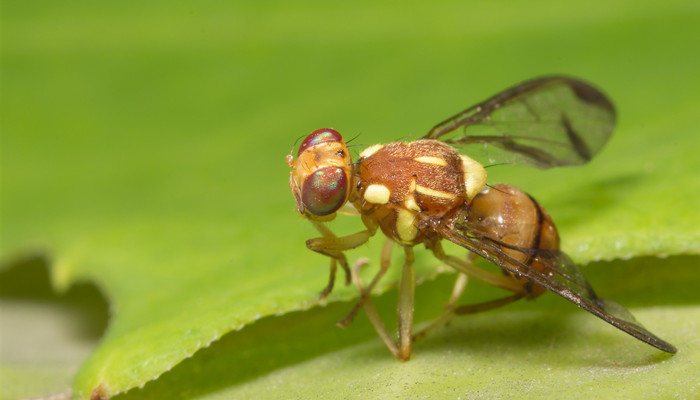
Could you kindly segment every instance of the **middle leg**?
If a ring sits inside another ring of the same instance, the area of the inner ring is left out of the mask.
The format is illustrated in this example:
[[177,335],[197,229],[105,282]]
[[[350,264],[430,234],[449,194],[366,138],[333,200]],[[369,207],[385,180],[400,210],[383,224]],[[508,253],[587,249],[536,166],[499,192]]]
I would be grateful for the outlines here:
[[410,357],[413,338],[412,333],[414,306],[415,276],[413,267],[414,257],[412,247],[404,246],[405,259],[399,286],[399,295],[397,311],[398,315],[398,341],[394,341],[374,305],[370,295],[371,290],[386,271],[390,264],[392,242],[387,242],[382,252],[381,268],[368,287],[364,286],[357,272],[365,263],[361,263],[355,266],[353,277],[360,294],[360,299],[354,310],[338,324],[344,326],[351,321],[359,307],[363,307],[371,323],[382,340],[395,357],[401,361],[407,361]]

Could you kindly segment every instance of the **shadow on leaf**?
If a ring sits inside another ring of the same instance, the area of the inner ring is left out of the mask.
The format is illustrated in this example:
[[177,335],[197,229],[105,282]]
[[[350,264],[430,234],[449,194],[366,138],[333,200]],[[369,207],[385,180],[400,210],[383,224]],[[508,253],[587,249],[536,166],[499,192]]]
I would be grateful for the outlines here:
[[[157,397],[180,399],[193,398],[257,379],[275,371],[333,353],[354,359],[346,362],[359,365],[379,362],[392,368],[403,364],[394,361],[362,314],[346,331],[333,326],[352,307],[351,303],[336,303],[326,307],[274,317],[267,317],[237,332],[232,332],[140,390],[132,391],[117,398],[128,399],[143,399]],[[628,336],[553,294],[548,294],[542,298],[528,302],[523,301],[497,311],[460,318],[414,346],[414,359],[408,364],[419,365],[425,358],[450,356],[461,357],[466,354],[477,361],[497,357],[530,359],[535,363],[554,363],[564,366],[634,368],[668,359],[654,349]],[[700,256],[679,256],[666,259],[646,258],[624,261],[592,263],[583,269],[601,296],[617,301],[628,307],[652,308],[661,305],[693,303],[696,299],[700,280],[695,273]],[[416,321],[426,321],[438,316],[451,288],[454,275],[444,275],[420,286],[417,292]],[[395,323],[396,290],[376,297],[375,303],[392,331]],[[467,298],[478,297],[494,290],[473,284]]]

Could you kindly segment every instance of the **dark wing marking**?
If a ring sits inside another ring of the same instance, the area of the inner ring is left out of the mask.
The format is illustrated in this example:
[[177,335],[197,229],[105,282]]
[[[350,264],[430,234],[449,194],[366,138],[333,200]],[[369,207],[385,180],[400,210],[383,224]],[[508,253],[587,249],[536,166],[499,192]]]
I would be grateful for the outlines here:
[[[603,299],[597,296],[586,279],[570,258],[564,253],[557,250],[523,249],[505,244],[494,240],[477,232],[470,232],[468,227],[462,226],[457,223],[453,229],[442,224],[434,224],[433,228],[443,237],[473,252],[506,270],[510,271],[517,276],[523,276],[568,300],[619,329],[648,344],[668,353],[676,353],[677,349],[672,345],[656,336],[641,325],[628,310],[615,302]],[[501,247],[521,251],[541,264],[547,265],[549,269],[544,272],[538,271],[506,254]]]
[[533,166],[544,169],[558,166],[579,165],[587,162],[601,150],[613,131],[616,115],[614,106],[602,92],[590,85],[574,78],[559,76],[547,76],[519,84],[465,110],[433,127],[424,138],[441,140],[456,146],[480,143],[488,146],[487,157],[491,163],[509,163]]

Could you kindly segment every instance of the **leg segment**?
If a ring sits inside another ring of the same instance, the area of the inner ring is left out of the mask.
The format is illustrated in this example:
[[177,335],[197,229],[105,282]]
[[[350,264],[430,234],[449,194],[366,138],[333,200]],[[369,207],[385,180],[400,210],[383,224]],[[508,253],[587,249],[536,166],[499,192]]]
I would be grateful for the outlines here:
[[388,239],[383,248],[382,253],[380,270],[375,276],[369,286],[365,287],[359,276],[359,270],[368,263],[365,259],[353,267],[353,279],[360,293],[360,299],[354,309],[338,324],[344,327],[353,319],[360,306],[364,308],[369,319],[380,337],[392,354],[401,361],[407,361],[410,357],[412,342],[412,332],[414,305],[415,275],[413,267],[414,257],[412,247],[404,246],[405,257],[399,289],[399,297],[397,310],[398,314],[398,327],[399,335],[398,342],[394,342],[384,323],[375,308],[370,295],[372,289],[389,268],[391,259],[391,249],[394,242]]
[[506,305],[516,301],[524,297],[524,295],[522,294],[517,293],[512,295],[497,299],[480,303],[465,305],[460,306],[454,309],[454,315],[460,315],[473,314],[498,308]]
[[[330,269],[329,280],[327,285],[322,291],[320,295],[320,299],[325,299],[331,292],[334,286],[337,268],[337,260],[332,257],[330,265]],[[346,281],[347,279],[347,270],[346,272]]]
[[[497,299],[480,303],[457,306],[457,303],[465,288],[467,281],[467,274],[464,272],[460,272],[456,280],[449,300],[445,307],[444,313],[429,325],[416,334],[413,339],[416,340],[424,338],[429,334],[446,324],[456,315],[472,314],[497,308],[518,300],[524,297],[527,292],[520,282],[518,282],[518,292],[512,295]],[[467,257],[467,260],[461,260],[455,257],[448,256],[443,253],[444,258],[437,257],[446,262],[447,260],[458,261],[459,268],[454,267],[460,271],[474,271],[480,274],[481,280],[487,283],[498,282],[493,285],[503,288],[508,288],[500,282],[502,278],[510,279],[509,276],[493,274],[473,266],[473,262],[476,258],[476,254],[470,252]],[[434,254],[436,250],[441,253],[442,248],[433,249]],[[510,282],[504,281],[510,287]]]
[[323,236],[319,238],[309,239],[306,243],[308,248],[316,252],[326,255],[331,258],[329,282],[321,293],[321,299],[327,297],[333,289],[338,262],[345,272],[346,276],[346,284],[351,283],[351,273],[344,251],[355,248],[367,242],[372,235],[376,232],[377,227],[371,227],[364,231],[361,231],[354,234],[342,237],[338,237],[327,227],[322,222],[316,221],[311,221],[316,228]]
[[347,316],[337,323],[337,325],[344,328],[348,326],[352,321],[361,307],[368,301],[370,301],[371,292],[376,285],[390,267],[391,257],[394,241],[388,238],[387,237],[383,246],[380,261],[380,269],[371,282],[369,286],[365,288],[361,280],[359,273],[361,269],[369,264],[369,260],[365,259],[358,260],[358,261],[353,268],[353,280],[360,293],[360,298],[355,306]]
[[399,332],[398,349],[398,359],[401,361],[408,361],[410,357],[412,344],[412,334],[414,307],[415,279],[415,275],[413,266],[414,258],[413,248],[405,245],[405,260],[402,271],[402,276],[400,281],[398,311],[398,328]]
[[520,281],[509,275],[505,275],[492,272],[479,268],[473,265],[472,260],[464,260],[453,256],[447,255],[444,251],[440,242],[434,242],[427,245],[437,258],[450,266],[474,279],[478,280],[487,284],[513,292],[524,295],[528,294],[527,290]]
[[340,327],[346,327],[354,318],[360,307],[363,307],[371,323],[382,340],[395,357],[399,357],[398,347],[387,330],[371,299],[371,290],[388,269],[390,265],[391,257],[391,252],[393,245],[393,241],[387,238],[382,251],[380,265],[380,269],[373,279],[369,286],[365,287],[359,275],[360,270],[370,262],[366,259],[361,259],[353,266],[353,280],[360,293],[360,298],[351,312],[342,320],[337,323]]
[[446,324],[454,317],[456,305],[466,286],[468,278],[466,274],[460,272],[455,282],[450,298],[445,306],[445,310],[441,316],[439,317],[429,325],[414,335],[413,340],[415,341],[424,338],[432,332]]

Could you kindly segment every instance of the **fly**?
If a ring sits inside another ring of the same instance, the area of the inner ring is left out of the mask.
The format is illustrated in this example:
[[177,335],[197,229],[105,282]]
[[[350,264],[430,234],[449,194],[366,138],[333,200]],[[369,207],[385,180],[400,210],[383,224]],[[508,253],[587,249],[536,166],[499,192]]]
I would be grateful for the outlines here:
[[[533,299],[550,290],[634,337],[667,353],[676,353],[676,348],[644,328],[628,311],[618,304],[598,297],[578,268],[559,247],[559,235],[550,215],[534,198],[512,185],[486,185],[486,171],[480,163],[460,153],[455,149],[475,144],[486,145],[492,162],[528,165],[543,169],[584,164],[600,151],[613,131],[616,116],[613,104],[601,91],[577,79],[561,76],[548,76],[518,84],[434,126],[421,140],[370,146],[361,152],[357,161],[352,163],[344,138],[334,129],[320,129],[307,136],[300,146],[296,160],[290,153],[286,160],[291,168],[290,185],[298,212],[312,223],[322,236],[306,241],[308,249],[330,257],[330,278],[320,297],[325,298],[332,290],[338,265],[344,270],[347,284],[354,281],[361,295],[357,307],[339,324],[347,325],[360,308],[364,308],[375,329],[391,352],[402,362],[410,358],[412,342],[447,322],[455,315],[479,312],[499,307],[523,298]],[[441,261],[460,272],[444,315],[420,332],[413,336],[414,281],[413,247],[422,243]],[[373,305],[370,294],[390,266],[392,250],[397,243],[405,255],[399,287],[398,316],[398,341],[394,341]],[[364,264],[359,262],[351,272],[344,252],[366,243],[379,229],[387,238],[380,257],[380,269],[367,286],[361,281],[357,272]],[[468,277],[508,291],[511,295],[478,304],[457,305]],[[347,203],[358,212],[366,229],[351,235],[338,237],[326,226]],[[441,240],[453,242],[471,251],[466,259],[445,253]],[[478,268],[472,262],[478,255],[503,269],[502,274]]]

